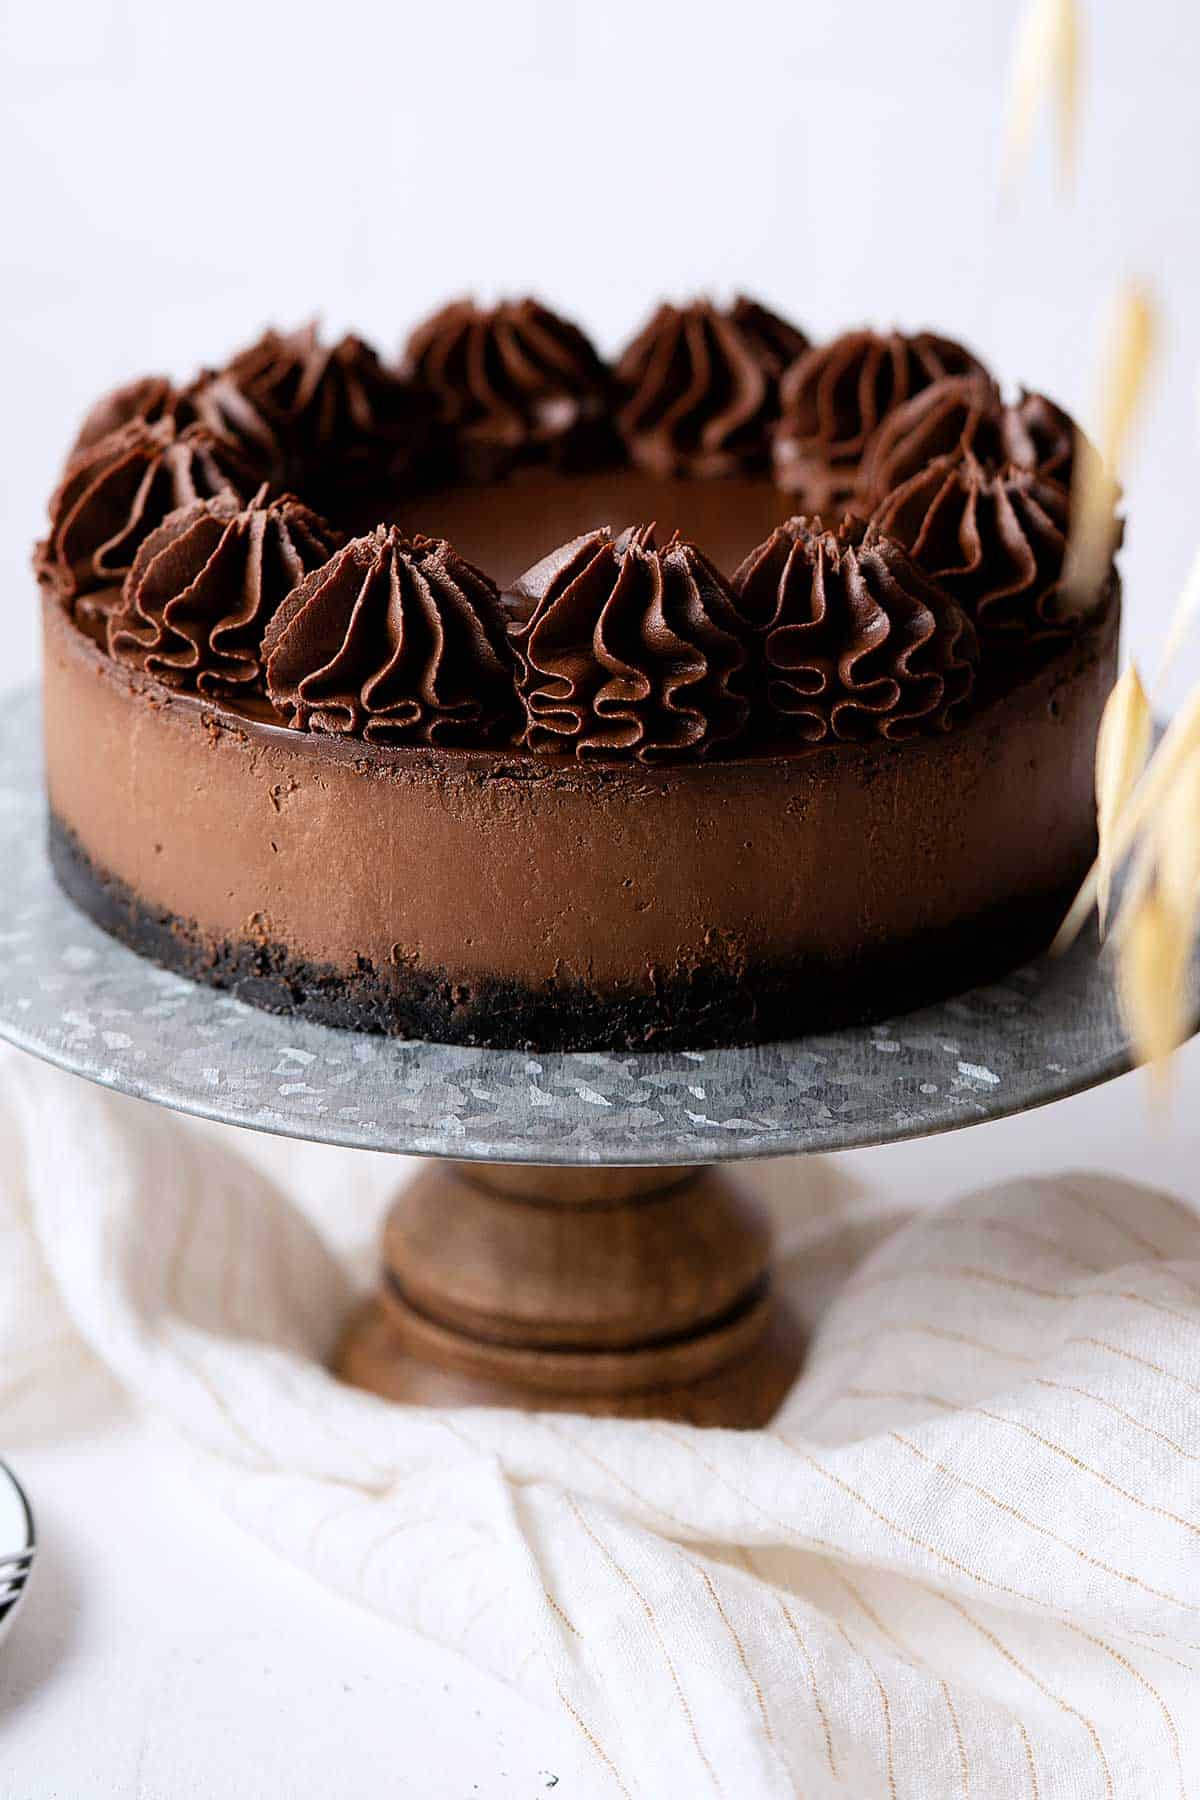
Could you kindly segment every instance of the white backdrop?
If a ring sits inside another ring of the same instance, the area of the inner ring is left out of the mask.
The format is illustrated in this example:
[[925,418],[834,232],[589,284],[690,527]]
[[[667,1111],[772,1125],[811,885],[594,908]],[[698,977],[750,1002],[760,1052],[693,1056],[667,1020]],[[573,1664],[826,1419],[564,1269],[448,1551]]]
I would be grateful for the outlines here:
[[105,384],[155,366],[181,373],[222,355],[271,319],[284,324],[318,310],[333,329],[353,324],[390,350],[422,311],[456,291],[540,291],[614,348],[658,295],[747,286],[820,336],[860,319],[937,324],[972,341],[1006,378],[1042,386],[1086,414],[1101,302],[1121,274],[1137,271],[1156,284],[1167,314],[1167,342],[1129,477],[1129,637],[1150,654],[1195,544],[1196,375],[1200,362],[1200,11],[1191,0],[1084,0],[1089,34],[1079,185],[1065,205],[1044,139],[1014,205],[997,202],[1000,128],[1016,0],[741,0],[736,7],[705,0],[449,0],[419,6],[362,1],[147,6],[144,0],[3,0],[3,392],[8,451],[0,491],[0,602],[9,657],[0,685],[33,669],[35,636],[26,557],[65,441],[84,404]]

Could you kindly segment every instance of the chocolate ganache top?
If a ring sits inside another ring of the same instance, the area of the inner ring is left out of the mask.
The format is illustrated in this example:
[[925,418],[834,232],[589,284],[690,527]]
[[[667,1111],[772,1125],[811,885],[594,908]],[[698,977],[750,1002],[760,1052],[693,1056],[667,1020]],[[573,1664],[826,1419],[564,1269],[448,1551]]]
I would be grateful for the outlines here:
[[873,526],[848,514],[836,531],[826,530],[820,519],[790,518],[741,565],[733,584],[742,613],[754,621],[758,635],[756,674],[763,701],[779,731],[815,744],[828,739],[900,738],[946,730],[970,695],[979,654],[974,630],[955,601],[939,589],[897,544]]
[[212,694],[262,689],[261,645],[265,630],[277,609],[308,572],[326,562],[339,536],[314,512],[290,495],[268,500],[265,486],[244,506],[228,493],[175,510],[142,542],[124,584],[121,603],[108,619],[108,648],[115,659],[143,668],[167,684]]
[[662,304],[620,357],[614,372],[622,399],[617,421],[634,462],[659,475],[681,474],[701,478],[766,467],[769,446],[768,428],[779,412],[779,383],[782,373],[808,346],[804,333],[759,304],[740,295],[725,311],[702,299],[684,307]]
[[268,692],[273,704],[296,728],[361,736],[371,743],[482,743],[511,732],[515,703],[510,656],[496,590],[488,578],[462,559],[446,541],[405,537],[396,527],[381,527],[351,542],[301,580],[273,617],[263,640]]
[[[161,374],[124,383],[87,413],[52,499],[37,573],[73,619],[115,658],[166,684],[262,717],[263,693],[287,726],[386,744],[520,747],[534,754],[669,762],[788,751],[854,738],[895,743],[945,730],[985,695],[1088,629],[1095,613],[1062,594],[1074,460],[1093,452],[1055,402],[1024,390],[1011,402],[969,349],[935,333],[851,331],[820,347],[759,302],[662,304],[610,369],[580,329],[529,297],[488,308],[457,300],[417,327],[394,365],[353,334],[327,345],[313,327],[267,332],[227,362],[179,386]],[[380,515],[385,522],[345,543],[324,512],[355,534]],[[657,518],[661,526],[618,529],[623,517]]]
[[450,303],[413,330],[406,347],[405,366],[414,388],[428,398],[438,422],[454,448],[453,463],[480,479],[501,474],[518,462],[535,456],[566,463],[587,460],[598,451],[608,413],[609,376],[594,346],[577,326],[528,297],[484,308],[469,298]]

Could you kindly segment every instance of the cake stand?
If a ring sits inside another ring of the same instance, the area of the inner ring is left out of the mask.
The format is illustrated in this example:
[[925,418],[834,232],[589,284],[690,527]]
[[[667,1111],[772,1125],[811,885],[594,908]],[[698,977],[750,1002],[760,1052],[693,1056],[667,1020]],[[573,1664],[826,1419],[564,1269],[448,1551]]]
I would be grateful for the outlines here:
[[44,815],[37,697],[10,699],[0,731],[0,853],[9,895],[0,927],[0,1035],[29,1052],[108,1087],[212,1120],[304,1139],[434,1158],[401,1193],[385,1227],[382,1286],[347,1326],[335,1363],[344,1378],[402,1402],[508,1404],[742,1426],[766,1422],[800,1365],[799,1333],[769,1288],[769,1233],[762,1217],[717,1170],[733,1159],[848,1149],[958,1128],[1044,1104],[1113,1077],[1130,1064],[1108,967],[1090,935],[1060,959],[1041,959],[998,983],[885,1023],[749,1048],[661,1053],[528,1054],[379,1039],[274,1016],[155,967],[108,938],[58,892],[43,849]]

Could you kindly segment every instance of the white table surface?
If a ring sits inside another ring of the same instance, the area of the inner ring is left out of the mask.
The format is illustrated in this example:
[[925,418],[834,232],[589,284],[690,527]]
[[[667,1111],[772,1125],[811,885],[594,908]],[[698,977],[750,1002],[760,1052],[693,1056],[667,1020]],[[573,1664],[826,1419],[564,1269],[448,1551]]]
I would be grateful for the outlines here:
[[[562,1771],[570,1765],[562,1726],[457,1657],[351,1607],[243,1536],[191,1484],[178,1454],[112,1396],[79,1420],[59,1420],[54,1441],[28,1441],[7,1450],[37,1512],[41,1550],[25,1609],[0,1657],[0,1800],[78,1800],[81,1795],[153,1800],[332,1800],[411,1795],[422,1800],[589,1799]],[[1200,1075],[1200,1043],[1178,1059],[1175,1101],[1165,1128],[1150,1112],[1144,1078],[1136,1075],[1043,1111],[938,1138],[837,1158],[858,1181],[885,1188],[901,1206],[935,1204],[956,1191],[1016,1173],[1088,1166],[1163,1184],[1194,1198],[1200,1190],[1200,1126],[1194,1101]],[[369,1217],[401,1169],[396,1160],[236,1135],[240,1146],[287,1173],[322,1219],[353,1244],[356,1221],[344,1207]],[[795,1184],[797,1208],[803,1209],[804,1162],[787,1158],[757,1176],[777,1189]],[[344,1196],[338,1219],[327,1209],[334,1193]]]

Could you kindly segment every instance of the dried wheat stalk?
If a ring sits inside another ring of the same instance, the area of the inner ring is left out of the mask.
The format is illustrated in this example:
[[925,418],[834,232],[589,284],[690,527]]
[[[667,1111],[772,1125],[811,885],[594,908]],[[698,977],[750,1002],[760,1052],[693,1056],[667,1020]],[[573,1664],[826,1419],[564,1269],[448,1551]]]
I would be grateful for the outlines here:
[[1157,333],[1156,310],[1147,290],[1132,281],[1120,289],[1113,304],[1100,367],[1097,444],[1095,450],[1080,441],[1071,496],[1069,544],[1063,574],[1063,590],[1085,608],[1093,605],[1103,590],[1116,543],[1117,471],[1121,468],[1152,363]]
[[1030,0],[1017,33],[1010,79],[1004,157],[1004,188],[1009,189],[1027,161],[1041,105],[1049,97],[1056,121],[1060,167],[1065,181],[1073,174],[1078,127],[1082,32],[1077,0]]
[[1193,749],[1179,764],[1150,819],[1146,833],[1145,860],[1152,865],[1152,875],[1122,908],[1118,958],[1123,1004],[1139,1060],[1159,1064],[1186,1039],[1193,1019],[1191,960],[1200,914],[1200,749]]
[[1112,847],[1116,825],[1145,767],[1151,745],[1152,719],[1150,705],[1136,665],[1131,664],[1117,681],[1105,705],[1098,734],[1095,777],[1098,837],[1096,902],[1101,934],[1105,932],[1112,879],[1115,869]]
[[1161,1066],[1184,1040],[1188,1030],[1187,978],[1191,946],[1191,936],[1180,931],[1178,920],[1163,901],[1157,889],[1151,888],[1131,921],[1118,963],[1121,999],[1137,1062]]
[[[1120,993],[1137,1060],[1160,1065],[1187,1038],[1195,1012],[1191,978],[1192,952],[1200,922],[1200,693],[1198,689],[1172,726],[1158,752],[1116,815],[1110,831],[1109,849],[1118,862],[1135,846],[1136,856],[1115,928]],[[1113,791],[1122,779],[1121,758],[1114,748],[1112,762],[1118,773],[1105,773]],[[1135,722],[1128,733],[1136,739],[1141,727]],[[1100,893],[1099,858],[1095,892]]]
[[[1113,871],[1122,864],[1187,758],[1200,748],[1200,690],[1199,686],[1187,700],[1169,726],[1158,748],[1112,827],[1108,851]],[[1088,873],[1057,935],[1053,948],[1059,952],[1069,947],[1097,902],[1099,879],[1098,860]]]

